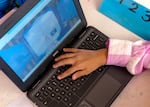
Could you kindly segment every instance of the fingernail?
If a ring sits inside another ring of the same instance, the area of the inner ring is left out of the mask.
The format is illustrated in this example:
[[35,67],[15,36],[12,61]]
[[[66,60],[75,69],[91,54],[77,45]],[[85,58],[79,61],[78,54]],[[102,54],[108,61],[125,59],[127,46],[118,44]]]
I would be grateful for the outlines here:
[[62,78],[59,76],[57,76],[57,79],[61,80]]
[[73,75],[72,78],[74,80],[76,80],[76,76]]
[[57,68],[57,66],[55,65],[53,65],[53,68]]

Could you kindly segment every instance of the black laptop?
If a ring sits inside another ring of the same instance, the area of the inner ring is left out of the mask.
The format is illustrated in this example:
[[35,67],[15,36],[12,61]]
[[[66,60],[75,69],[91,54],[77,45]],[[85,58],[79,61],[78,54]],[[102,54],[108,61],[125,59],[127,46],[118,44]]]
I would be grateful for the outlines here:
[[78,0],[27,0],[24,5],[17,10],[7,21],[0,26],[0,67],[3,71],[23,92],[27,92],[27,95],[30,100],[40,107],[109,107],[115,99],[127,84],[132,77],[125,68],[114,66],[104,66],[100,67],[92,73],[88,75],[82,77],[74,81],[69,77],[59,80],[55,77],[70,67],[70,65],[63,66],[57,69],[53,69],[52,66],[54,62],[54,58],[58,56],[63,53],[61,48],[68,47],[73,47],[83,49],[97,50],[105,47],[105,44],[108,39],[108,37],[99,31],[95,28],[91,26],[87,27],[86,21],[81,8],[80,4]]

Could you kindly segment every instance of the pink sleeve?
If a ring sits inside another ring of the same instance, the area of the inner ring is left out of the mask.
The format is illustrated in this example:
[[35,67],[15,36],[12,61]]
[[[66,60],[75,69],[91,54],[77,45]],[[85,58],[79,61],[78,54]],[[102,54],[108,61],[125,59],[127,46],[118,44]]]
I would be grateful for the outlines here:
[[108,50],[107,65],[115,65],[125,67],[127,67],[128,71],[132,74],[134,75],[137,74],[141,73],[144,69],[150,69],[150,41],[148,41],[140,40],[133,43],[133,42],[126,40],[110,39],[108,43]]

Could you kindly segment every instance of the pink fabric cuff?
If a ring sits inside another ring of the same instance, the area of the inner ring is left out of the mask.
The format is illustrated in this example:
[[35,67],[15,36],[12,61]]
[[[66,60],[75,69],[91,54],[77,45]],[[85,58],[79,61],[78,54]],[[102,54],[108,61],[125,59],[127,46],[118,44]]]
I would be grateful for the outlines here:
[[107,61],[107,65],[112,65],[121,66],[125,67],[127,64],[131,56],[132,52],[132,42],[127,40],[126,40],[110,39],[107,43],[108,52]]

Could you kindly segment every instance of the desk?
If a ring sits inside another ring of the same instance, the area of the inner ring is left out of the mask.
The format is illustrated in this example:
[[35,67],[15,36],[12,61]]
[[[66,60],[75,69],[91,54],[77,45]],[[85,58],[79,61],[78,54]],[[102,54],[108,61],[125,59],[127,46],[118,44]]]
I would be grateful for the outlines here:
[[[122,92],[113,103],[111,107],[150,107],[150,103],[149,98],[150,100],[150,94],[149,89],[150,91],[150,84],[149,86],[150,80],[150,72],[144,72],[143,74],[136,76],[132,79]],[[105,16],[96,11],[98,6],[99,5],[101,1],[99,0],[81,0],[82,7],[88,23],[88,25],[90,25],[94,26],[107,35],[112,38],[129,39],[134,41],[140,39],[140,38],[136,36],[136,35],[129,31],[124,28],[111,20]],[[3,73],[3,72],[0,71],[0,107],[21,107],[19,106],[26,107],[37,107],[26,97],[26,93],[21,92]]]

